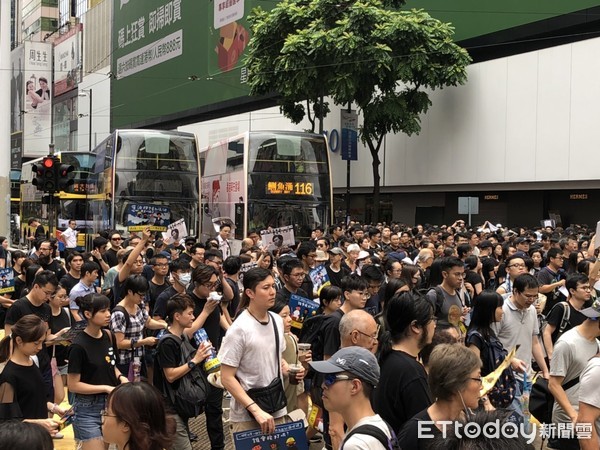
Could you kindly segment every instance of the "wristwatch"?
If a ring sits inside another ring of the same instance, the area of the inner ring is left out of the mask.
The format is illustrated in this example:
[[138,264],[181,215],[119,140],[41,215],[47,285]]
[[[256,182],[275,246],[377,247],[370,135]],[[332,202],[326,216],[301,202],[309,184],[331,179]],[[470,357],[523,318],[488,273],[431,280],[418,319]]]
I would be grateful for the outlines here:
[[196,365],[196,363],[192,361],[189,361],[187,364],[190,369],[193,370]]

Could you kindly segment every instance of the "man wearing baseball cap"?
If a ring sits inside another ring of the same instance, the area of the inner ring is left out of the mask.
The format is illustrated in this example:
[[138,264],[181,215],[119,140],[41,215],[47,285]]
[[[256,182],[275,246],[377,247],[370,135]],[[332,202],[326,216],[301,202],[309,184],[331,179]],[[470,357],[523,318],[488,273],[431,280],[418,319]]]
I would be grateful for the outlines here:
[[387,450],[391,448],[390,442],[395,436],[385,421],[372,410],[370,399],[372,391],[379,381],[380,371],[376,358],[370,351],[361,347],[353,346],[340,349],[328,361],[315,361],[309,363],[314,370],[324,375],[322,385],[324,406],[330,412],[336,412],[340,414],[349,429],[339,450],[354,448],[368,448],[372,450]]

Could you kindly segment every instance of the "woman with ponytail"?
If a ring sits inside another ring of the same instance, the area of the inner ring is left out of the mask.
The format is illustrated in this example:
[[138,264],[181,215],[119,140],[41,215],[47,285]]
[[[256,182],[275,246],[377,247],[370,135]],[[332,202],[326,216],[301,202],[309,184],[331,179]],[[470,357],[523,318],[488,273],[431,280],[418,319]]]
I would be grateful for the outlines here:
[[30,314],[22,317],[12,326],[11,331],[0,343],[0,363],[6,363],[4,369],[0,375],[0,421],[12,419],[19,419],[40,424],[51,434],[56,434],[58,425],[56,421],[48,418],[48,412],[64,415],[65,411],[56,405],[46,400],[46,391],[41,372],[32,358],[43,349],[47,331],[47,324],[38,316]]

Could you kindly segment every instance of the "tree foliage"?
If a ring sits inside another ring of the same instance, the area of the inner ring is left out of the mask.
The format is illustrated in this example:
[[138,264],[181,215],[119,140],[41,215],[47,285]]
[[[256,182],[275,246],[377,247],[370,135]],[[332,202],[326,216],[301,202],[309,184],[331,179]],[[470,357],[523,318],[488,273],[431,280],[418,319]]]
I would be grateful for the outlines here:
[[373,160],[375,214],[372,220],[377,220],[379,197],[379,162],[378,154],[383,138],[388,132],[412,134],[419,133],[421,129],[420,117],[431,105],[428,92],[439,88],[461,84],[466,81],[466,67],[471,61],[468,53],[453,42],[453,27],[432,17],[422,10],[400,10],[403,0],[283,0],[268,12],[257,7],[249,16],[253,33],[248,48],[247,62],[251,92],[256,95],[275,94],[279,97],[282,113],[296,124],[307,115],[314,127],[315,119],[321,122],[330,108],[321,101],[327,96],[337,105],[347,106],[351,101],[362,112],[363,122],[359,130],[361,139],[370,150]]

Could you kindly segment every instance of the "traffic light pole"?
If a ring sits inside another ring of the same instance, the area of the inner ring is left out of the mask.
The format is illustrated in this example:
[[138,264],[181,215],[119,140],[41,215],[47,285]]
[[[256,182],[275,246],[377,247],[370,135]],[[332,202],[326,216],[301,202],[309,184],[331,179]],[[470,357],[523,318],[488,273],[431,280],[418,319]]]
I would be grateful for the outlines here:
[[[49,225],[48,223],[49,237],[52,238],[55,233],[54,226],[56,214],[55,205],[55,196],[54,198],[55,193],[51,191],[49,200],[50,200],[48,207],[48,215]],[[55,145],[51,143],[49,146],[49,156],[54,156],[55,150]]]

